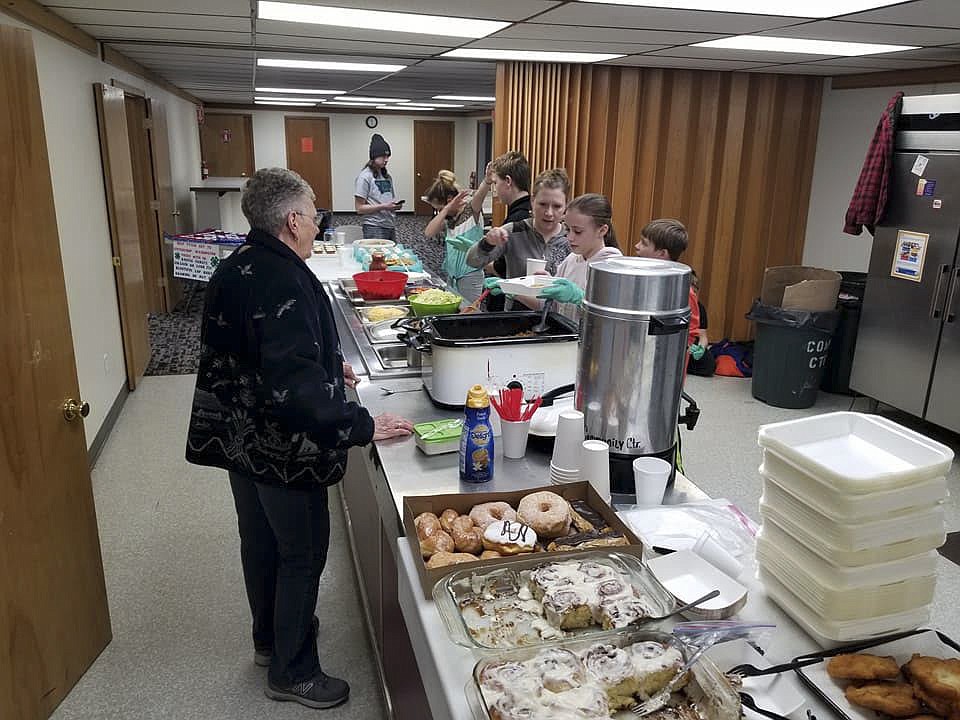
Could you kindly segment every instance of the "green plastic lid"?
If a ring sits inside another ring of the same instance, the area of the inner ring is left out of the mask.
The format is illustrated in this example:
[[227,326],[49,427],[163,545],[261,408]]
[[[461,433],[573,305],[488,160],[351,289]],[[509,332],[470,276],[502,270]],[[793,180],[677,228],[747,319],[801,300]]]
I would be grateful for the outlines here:
[[452,440],[460,438],[462,426],[462,421],[458,419],[446,419],[415,424],[413,429],[417,437],[423,442],[429,443],[440,442],[448,442]]

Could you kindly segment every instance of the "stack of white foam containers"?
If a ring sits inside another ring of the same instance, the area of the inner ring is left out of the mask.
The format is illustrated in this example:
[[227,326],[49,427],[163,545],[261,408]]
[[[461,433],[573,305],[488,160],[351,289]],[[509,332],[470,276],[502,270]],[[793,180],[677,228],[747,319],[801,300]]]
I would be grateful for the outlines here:
[[950,448],[879,416],[840,412],[760,427],[759,444],[763,449],[761,515],[764,523],[757,541],[758,576],[770,596],[825,648],[914,628],[927,622],[936,580],[937,549],[945,540],[943,501],[947,495],[946,476],[954,456]]

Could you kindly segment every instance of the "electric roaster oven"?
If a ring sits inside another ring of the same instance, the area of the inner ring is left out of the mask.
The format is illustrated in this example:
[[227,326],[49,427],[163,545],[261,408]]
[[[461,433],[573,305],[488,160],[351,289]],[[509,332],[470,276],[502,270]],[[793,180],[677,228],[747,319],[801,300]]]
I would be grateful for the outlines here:
[[548,330],[537,335],[532,328],[540,321],[540,313],[532,311],[435,316],[401,321],[396,324],[407,331],[399,337],[421,356],[421,374],[424,386],[433,402],[442,407],[454,408],[463,407],[469,387],[478,383],[493,387],[504,387],[511,382],[520,382],[527,399],[574,382],[577,368],[578,330],[574,323],[561,315],[553,313],[548,314]]

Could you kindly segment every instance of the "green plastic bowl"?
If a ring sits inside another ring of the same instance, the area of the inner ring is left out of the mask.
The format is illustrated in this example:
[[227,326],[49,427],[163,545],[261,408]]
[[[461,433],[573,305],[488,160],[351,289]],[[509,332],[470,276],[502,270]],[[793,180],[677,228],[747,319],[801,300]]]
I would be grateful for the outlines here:
[[417,295],[413,295],[408,298],[412,309],[415,316],[420,317],[435,315],[439,315],[454,314],[458,313],[462,299],[454,302],[443,304],[431,304],[421,303],[417,301]]

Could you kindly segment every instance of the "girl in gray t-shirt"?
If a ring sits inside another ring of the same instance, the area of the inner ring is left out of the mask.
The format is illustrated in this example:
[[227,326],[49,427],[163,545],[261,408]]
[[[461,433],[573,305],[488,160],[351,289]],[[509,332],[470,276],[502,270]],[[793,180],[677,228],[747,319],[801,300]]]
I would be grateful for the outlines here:
[[380,134],[373,134],[369,153],[370,159],[358,176],[355,183],[355,210],[362,218],[363,238],[395,240],[396,213],[402,204],[396,200],[397,192],[393,177],[387,172],[387,166],[390,156],[390,147]]

